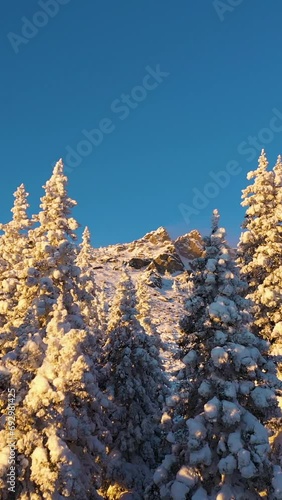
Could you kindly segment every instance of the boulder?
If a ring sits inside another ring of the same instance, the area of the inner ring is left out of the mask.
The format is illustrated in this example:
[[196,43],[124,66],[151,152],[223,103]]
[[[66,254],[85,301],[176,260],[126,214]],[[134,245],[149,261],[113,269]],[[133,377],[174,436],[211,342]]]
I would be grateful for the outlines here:
[[154,259],[154,264],[157,270],[160,274],[165,274],[166,271],[171,274],[176,272],[180,272],[184,271],[184,265],[177,253],[172,254],[168,253],[163,253],[158,256],[158,257]]
[[151,259],[142,258],[138,257],[134,257],[136,258],[131,258],[128,263],[129,266],[134,268],[137,269],[141,269],[148,266],[151,262]]

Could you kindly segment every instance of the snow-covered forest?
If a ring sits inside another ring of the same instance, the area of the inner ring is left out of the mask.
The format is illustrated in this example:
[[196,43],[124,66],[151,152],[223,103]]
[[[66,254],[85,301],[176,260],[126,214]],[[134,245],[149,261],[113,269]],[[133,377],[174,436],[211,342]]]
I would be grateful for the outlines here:
[[76,234],[79,225],[71,214],[76,202],[68,197],[67,182],[62,161],[57,163],[50,179],[46,182],[38,214],[31,216],[26,188],[23,184],[15,191],[11,221],[1,225],[0,250],[0,498],[27,500],[93,499],[124,500],[248,500],[261,499],[282,500],[282,160],[280,156],[271,170],[263,150],[256,169],[248,174],[248,184],[242,195],[242,204],[246,212],[237,249],[230,248],[218,211],[213,210],[210,234],[202,235],[196,230],[173,240],[164,228],[160,228],[131,243],[95,249],[87,226],[79,243]]

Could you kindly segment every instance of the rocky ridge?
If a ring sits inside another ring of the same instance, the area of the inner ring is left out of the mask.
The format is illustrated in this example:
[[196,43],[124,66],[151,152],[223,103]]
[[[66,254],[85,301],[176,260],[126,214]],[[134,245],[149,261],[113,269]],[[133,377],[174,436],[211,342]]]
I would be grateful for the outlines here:
[[147,234],[143,237],[130,243],[113,245],[94,249],[93,254],[93,268],[95,272],[98,287],[105,293],[110,305],[117,285],[124,270],[129,274],[134,283],[141,281],[147,285],[151,304],[151,319],[157,333],[160,337],[162,347],[161,352],[166,371],[170,374],[171,379],[174,380],[175,375],[183,366],[179,356],[179,350],[177,342],[179,335],[178,323],[184,314],[184,304],[189,290],[188,278],[190,260],[201,255],[202,251],[202,239],[200,233],[195,230],[174,240],[170,236],[165,228],[161,227]]

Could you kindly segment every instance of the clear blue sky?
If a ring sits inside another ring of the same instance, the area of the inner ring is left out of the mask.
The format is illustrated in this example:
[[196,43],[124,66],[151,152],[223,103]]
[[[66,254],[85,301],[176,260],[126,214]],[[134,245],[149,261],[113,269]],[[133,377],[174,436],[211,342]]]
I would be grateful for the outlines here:
[[[209,226],[210,213],[214,207],[220,209],[231,242],[238,237],[243,214],[240,204],[241,189],[246,186],[246,172],[256,167],[259,147],[263,144],[272,164],[282,150],[281,29],[282,5],[280,0],[224,0],[220,6],[209,0],[186,1],[146,0],[141,2],[104,0],[61,0],[49,6],[50,12],[42,16],[43,7],[48,0],[23,2],[18,0],[3,3],[1,14],[1,132],[2,181],[0,187],[2,221],[8,221],[13,191],[23,181],[31,195],[32,212],[36,212],[44,183],[50,176],[53,163],[62,156],[66,161],[68,145],[73,150],[82,147],[87,153],[69,173],[69,192],[79,202],[74,214],[81,224],[90,226],[93,244],[98,246],[133,240],[162,225],[166,227],[175,235],[197,228],[205,232]],[[194,188],[203,192],[211,178],[209,172],[225,170],[232,160],[239,163],[240,172],[231,176],[227,186],[219,189],[215,197],[204,203],[205,207],[185,220],[179,208],[180,203],[193,208]],[[89,143],[82,132],[100,129],[93,136],[96,145]],[[258,138],[255,146],[248,145],[250,135]],[[151,76],[158,66],[164,76]],[[273,112],[274,107],[281,115],[275,119]],[[34,24],[46,24],[38,28]]]

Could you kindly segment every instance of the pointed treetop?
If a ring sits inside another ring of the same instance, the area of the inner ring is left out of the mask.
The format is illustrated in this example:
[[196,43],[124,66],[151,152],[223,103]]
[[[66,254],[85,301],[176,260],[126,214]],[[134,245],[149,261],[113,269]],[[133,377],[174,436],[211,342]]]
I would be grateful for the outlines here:
[[14,203],[15,205],[22,201],[22,200],[26,200],[26,198],[30,195],[26,191],[24,184],[22,183],[16,190],[13,194],[14,198],[15,196],[15,201]]
[[262,149],[261,154],[258,161],[258,168],[264,170],[266,170],[268,166],[268,162],[266,154],[264,149]]
[[273,186],[273,172],[268,170],[268,162],[266,154],[264,149],[262,149],[261,154],[258,160],[258,166],[256,170],[252,170],[247,173],[247,179],[249,180],[254,179],[254,183],[252,186],[248,186],[241,192],[243,193],[242,197],[243,199],[250,195],[253,191],[255,185],[257,190],[259,185],[260,187],[262,183],[266,183]]
[[282,169],[282,156],[280,155],[278,155],[276,163],[273,169],[275,176],[276,178],[277,174],[280,178],[281,177]]
[[80,251],[78,255],[77,264],[78,262],[79,267],[83,268],[87,267],[88,269],[91,258],[92,253],[91,238],[90,232],[87,226],[86,226],[83,232],[82,237],[82,243],[79,245]]
[[63,175],[64,171],[64,166],[62,158],[56,163],[56,164],[53,170],[53,175]]
[[[66,192],[67,178],[64,174],[64,170],[63,161],[60,159],[56,164],[54,168],[53,167],[53,172],[51,176],[44,186],[42,187],[45,189],[46,193],[55,196],[62,196],[66,195]],[[74,205],[76,204],[75,202]]]
[[51,176],[43,187],[46,191],[51,190],[57,189],[58,193],[58,195],[62,195],[66,188],[67,183],[68,181],[67,177],[64,173],[64,166],[63,161],[61,158],[55,165]]
[[218,209],[214,209],[213,211],[212,218],[212,233],[214,233],[218,230],[219,226],[220,215]]
[[45,191],[45,193],[41,200],[40,206],[41,210],[38,215],[38,219],[41,225],[39,229],[39,233],[46,233],[49,231],[64,231],[66,235],[72,239],[76,239],[76,235],[74,231],[80,226],[71,216],[72,208],[77,205],[76,201],[68,197],[67,188],[67,182],[68,180],[63,171],[63,164],[62,160],[59,160],[54,167],[53,173],[50,178],[43,187]]
[[16,190],[13,194],[15,198],[17,198],[21,196],[24,197],[28,196],[28,193],[26,191],[25,186],[23,183],[19,186],[18,186]]
[[4,232],[7,237],[18,238],[16,237],[22,236],[22,232],[27,230],[32,226],[32,222],[27,213],[29,206],[27,199],[29,195],[26,191],[24,184],[21,184],[14,193],[14,197],[15,199],[11,211],[13,215],[12,220],[6,224],[0,224],[0,230]]
[[282,157],[280,154],[277,159],[276,163],[273,169],[274,175],[274,179],[276,188],[278,188],[278,190],[276,200],[276,201],[279,205],[281,200],[281,195],[280,193],[282,185]]
[[13,207],[11,211],[13,215],[13,220],[9,223],[5,225],[1,225],[1,229],[4,229],[9,232],[9,230],[18,232],[17,231],[26,229],[31,226],[31,222],[27,214],[27,211],[29,207],[27,200],[29,194],[26,192],[24,184],[21,184],[14,193],[13,195],[15,199],[14,202]]
[[91,235],[88,226],[86,226],[83,232],[82,237],[82,245],[85,246],[90,246],[91,244]]

